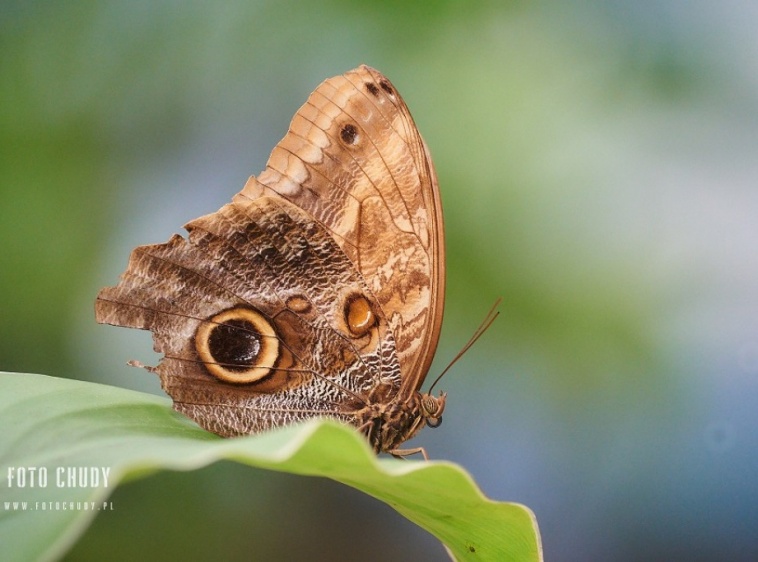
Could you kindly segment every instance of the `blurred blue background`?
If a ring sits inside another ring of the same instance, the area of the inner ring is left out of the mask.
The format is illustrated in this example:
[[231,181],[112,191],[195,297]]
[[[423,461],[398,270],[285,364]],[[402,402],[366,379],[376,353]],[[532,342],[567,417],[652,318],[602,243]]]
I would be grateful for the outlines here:
[[[155,365],[149,334],[95,325],[92,304],[99,287],[115,283],[133,246],[164,241],[188,220],[217,209],[259,171],[298,107],[321,80],[366,62],[384,72],[401,91],[431,149],[438,170],[446,216],[449,284],[443,338],[430,376],[440,372],[471,334],[497,296],[504,296],[501,318],[440,384],[449,394],[444,425],[417,438],[433,458],[457,461],[470,471],[490,498],[526,503],[538,517],[547,560],[758,560],[758,115],[758,5],[750,2],[503,2],[362,2],[357,0],[230,2],[5,2],[0,12],[0,369],[83,379],[161,393],[151,374],[124,366],[129,358]],[[285,476],[224,463],[193,473],[164,473],[118,489],[113,513],[103,514],[69,555],[70,560],[176,559],[441,560],[445,553],[435,540],[381,503],[330,481]]]

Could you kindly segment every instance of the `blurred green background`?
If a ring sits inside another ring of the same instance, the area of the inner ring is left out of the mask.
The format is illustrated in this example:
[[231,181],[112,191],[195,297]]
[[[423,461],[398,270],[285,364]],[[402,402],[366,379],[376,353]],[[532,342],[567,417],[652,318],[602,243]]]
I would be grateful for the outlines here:
[[[259,2],[4,2],[0,11],[0,369],[51,374],[161,393],[152,374],[124,366],[129,358],[155,365],[149,334],[95,325],[92,304],[99,287],[115,283],[133,246],[164,241],[186,221],[219,208],[260,170],[298,107],[321,80],[366,62],[387,74],[403,95],[434,155],[446,211],[448,278],[446,320],[432,375],[439,372],[466,341],[497,296],[505,297],[496,324],[440,384],[449,394],[444,426],[417,438],[434,457],[464,464],[491,498],[525,503],[536,512],[548,560],[754,560],[758,558],[758,147],[758,8],[751,2],[464,2],[263,1]],[[70,560],[204,559],[250,560],[441,560],[445,553],[436,541],[382,504],[330,481],[284,476],[226,463],[194,473],[165,473],[126,486],[114,493],[115,512],[102,514],[69,556]]]

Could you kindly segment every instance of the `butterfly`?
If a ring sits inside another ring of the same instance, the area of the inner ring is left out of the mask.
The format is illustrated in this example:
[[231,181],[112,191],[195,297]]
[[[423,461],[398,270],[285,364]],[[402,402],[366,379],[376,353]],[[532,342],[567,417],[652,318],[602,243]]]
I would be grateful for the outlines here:
[[439,426],[447,397],[420,391],[436,350],[443,315],[445,266],[442,206],[431,155],[398,91],[383,74],[365,65],[322,82],[295,115],[284,138],[274,148],[263,172],[249,180],[227,206],[186,224],[187,238],[175,234],[167,243],[136,247],[117,286],[102,289],[95,300],[97,322],[152,331],[155,350],[164,355],[153,371],[159,375],[163,389],[172,397],[174,408],[210,431],[226,437],[255,433],[321,416],[351,424],[364,434],[375,451],[402,456],[424,450],[399,448],[425,425]]

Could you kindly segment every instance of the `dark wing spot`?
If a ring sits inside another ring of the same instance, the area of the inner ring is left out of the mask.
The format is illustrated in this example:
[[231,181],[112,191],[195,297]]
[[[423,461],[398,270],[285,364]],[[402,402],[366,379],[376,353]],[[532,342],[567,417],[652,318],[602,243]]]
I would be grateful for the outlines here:
[[369,82],[365,84],[366,88],[374,97],[378,97],[379,91],[379,89],[374,82]]
[[380,83],[381,88],[388,94],[391,96],[394,96],[394,91],[391,85],[385,80],[381,80]]
[[252,323],[244,320],[233,319],[215,327],[208,338],[208,347],[212,356],[219,364],[224,366],[227,370],[236,371],[244,370],[255,364],[261,348],[261,336],[255,329]]
[[343,126],[340,131],[340,136],[343,142],[348,145],[353,145],[357,143],[358,136],[358,132],[357,128],[353,125],[348,123]]

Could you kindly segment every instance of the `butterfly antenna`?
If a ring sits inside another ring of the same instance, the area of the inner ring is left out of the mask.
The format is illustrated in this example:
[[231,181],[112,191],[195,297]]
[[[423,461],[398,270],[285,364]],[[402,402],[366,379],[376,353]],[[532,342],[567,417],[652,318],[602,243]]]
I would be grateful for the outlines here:
[[434,381],[428,391],[430,394],[437,383],[450,369],[476,342],[490,327],[500,313],[497,309],[502,301],[502,296],[495,301],[485,318],[469,340],[451,361],[448,365]]

